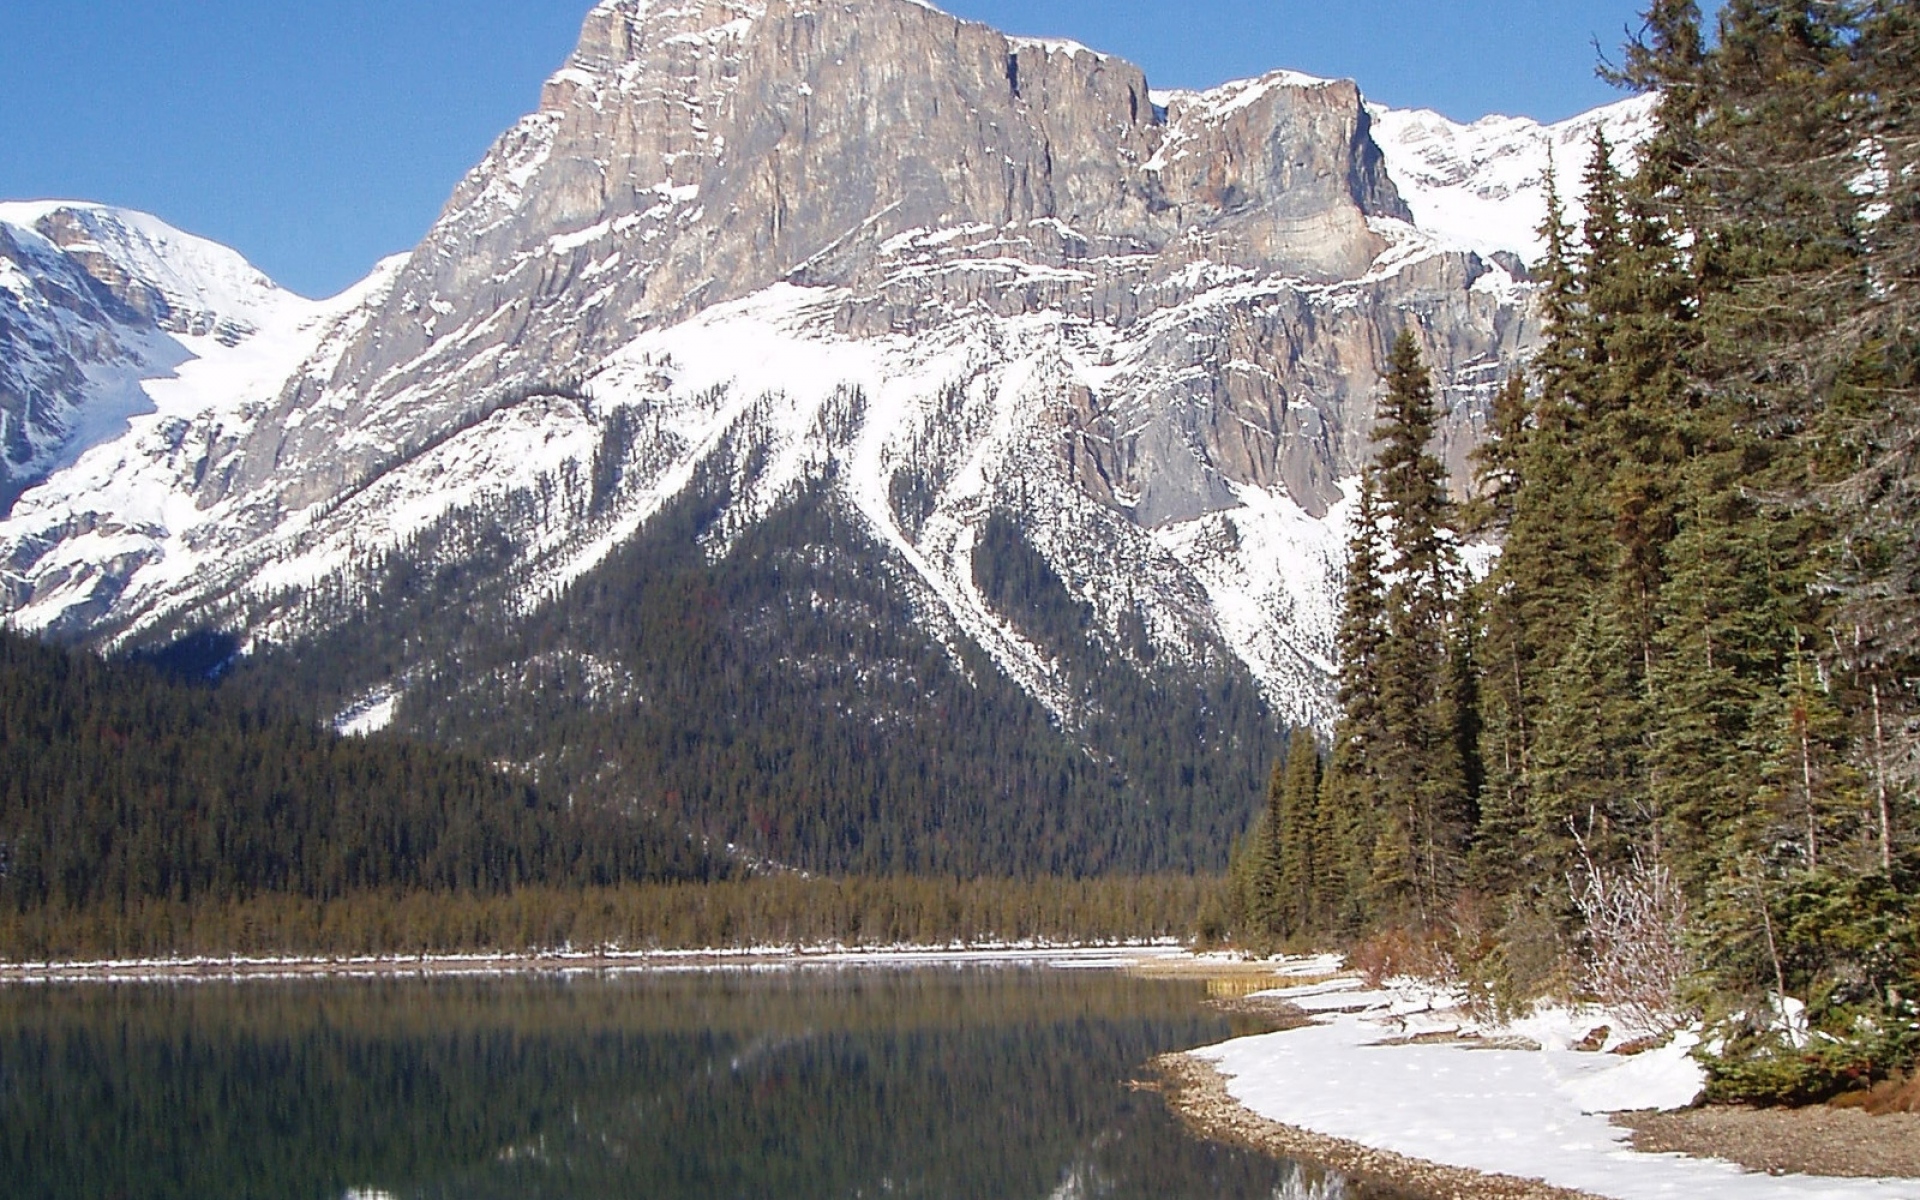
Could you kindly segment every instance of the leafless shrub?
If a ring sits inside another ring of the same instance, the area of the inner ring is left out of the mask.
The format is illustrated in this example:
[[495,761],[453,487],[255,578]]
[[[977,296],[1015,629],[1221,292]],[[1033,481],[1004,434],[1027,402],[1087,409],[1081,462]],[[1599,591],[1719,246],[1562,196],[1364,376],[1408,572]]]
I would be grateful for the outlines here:
[[1582,863],[1568,883],[1585,928],[1583,989],[1645,1030],[1669,1032],[1685,1024],[1689,1016],[1678,1001],[1680,986],[1696,967],[1686,937],[1689,916],[1686,898],[1668,866],[1636,855],[1622,868],[1596,865],[1585,840],[1576,835]]
[[1430,932],[1396,925],[1380,930],[1355,946],[1349,955],[1349,964],[1360,972],[1367,986],[1376,988],[1395,978],[1409,977],[1444,986],[1457,982],[1459,973],[1455,962],[1444,941]]

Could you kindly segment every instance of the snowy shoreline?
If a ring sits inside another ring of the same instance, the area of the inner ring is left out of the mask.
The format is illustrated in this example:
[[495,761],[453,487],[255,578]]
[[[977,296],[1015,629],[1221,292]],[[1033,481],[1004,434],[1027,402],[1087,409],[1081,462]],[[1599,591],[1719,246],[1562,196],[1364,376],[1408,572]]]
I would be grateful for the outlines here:
[[[1684,1033],[1664,1048],[1630,1056],[1576,1048],[1586,1034],[1623,1023],[1591,1010],[1543,1009],[1533,1017],[1501,1026],[1478,1023],[1434,990],[1410,983],[1370,991],[1350,977],[1256,994],[1315,1014],[1314,1022],[1283,1032],[1236,1039],[1184,1055],[1199,1072],[1178,1073],[1189,1119],[1244,1141],[1248,1124],[1239,1113],[1308,1137],[1304,1154],[1415,1186],[1436,1181],[1421,1177],[1427,1167],[1488,1177],[1471,1195],[1586,1195],[1623,1200],[1680,1196],[1705,1200],[1885,1200],[1920,1197],[1920,1180],[1757,1175],[1727,1161],[1634,1151],[1630,1131],[1612,1124],[1610,1112],[1684,1107],[1696,1098],[1703,1080]],[[1206,1102],[1207,1075],[1216,1075],[1227,1104]],[[1603,1047],[1618,1047],[1626,1036],[1609,1032]]]
[[514,953],[324,957],[280,956],[185,957],[78,962],[0,963],[0,985],[319,979],[483,977],[862,967],[903,968],[984,965],[1041,966],[1058,969],[1122,969],[1185,958],[1185,948],[1171,940],[1112,944],[1067,944],[1025,943],[857,948],[838,946],[781,947],[772,946],[729,949],[625,951],[562,951]]

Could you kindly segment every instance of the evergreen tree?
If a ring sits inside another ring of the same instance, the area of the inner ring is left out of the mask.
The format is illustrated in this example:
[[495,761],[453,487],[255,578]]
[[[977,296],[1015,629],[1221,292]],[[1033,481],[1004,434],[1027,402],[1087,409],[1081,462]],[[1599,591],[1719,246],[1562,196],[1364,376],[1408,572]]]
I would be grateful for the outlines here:
[[1349,542],[1337,649],[1340,671],[1338,696],[1348,739],[1364,745],[1380,736],[1381,648],[1387,633],[1386,585],[1383,578],[1385,550],[1379,510],[1379,485],[1376,473],[1371,470],[1362,473]]
[[1724,862],[1758,853],[1765,833],[1753,819],[1752,803],[1760,783],[1754,728],[1779,671],[1783,596],[1776,592],[1763,532],[1749,504],[1717,478],[1712,459],[1700,458],[1683,472],[1680,529],[1668,556],[1669,571],[1661,595],[1660,655],[1651,683],[1658,720],[1650,738],[1651,794],[1662,819],[1657,831],[1674,864],[1697,893],[1720,874]]
[[1533,413],[1525,371],[1514,371],[1493,396],[1486,438],[1472,453],[1476,494],[1462,512],[1463,532],[1497,538],[1504,537],[1512,527],[1515,502],[1523,480],[1522,470]]
[[1450,629],[1460,581],[1452,509],[1446,493],[1444,469],[1429,449],[1436,418],[1436,396],[1416,339],[1404,330],[1393,347],[1386,379],[1387,393],[1376,422],[1377,468],[1392,560],[1386,596],[1386,628],[1378,653],[1382,742],[1372,764],[1387,812],[1384,836],[1376,848],[1376,883],[1384,906],[1429,921],[1460,880],[1474,816],[1467,765],[1463,759],[1448,660]]
[[1286,765],[1275,763],[1269,779],[1265,803],[1249,832],[1244,851],[1244,864],[1240,868],[1245,923],[1258,940],[1264,943],[1286,936],[1289,916],[1288,899],[1282,891],[1281,875],[1287,826],[1286,795]]
[[1297,939],[1321,930],[1316,901],[1321,849],[1316,843],[1320,832],[1319,809],[1321,773],[1320,754],[1310,729],[1301,728],[1293,732],[1275,814],[1279,834],[1276,839],[1275,888],[1278,934],[1284,939]]
[[1362,473],[1348,547],[1341,619],[1337,635],[1340,716],[1323,782],[1320,806],[1324,854],[1323,875],[1329,890],[1319,907],[1341,931],[1356,932],[1371,916],[1367,903],[1374,845],[1380,834],[1376,761],[1384,746],[1381,698],[1381,647],[1386,635],[1386,591],[1382,573],[1384,552],[1375,473],[1370,469]]

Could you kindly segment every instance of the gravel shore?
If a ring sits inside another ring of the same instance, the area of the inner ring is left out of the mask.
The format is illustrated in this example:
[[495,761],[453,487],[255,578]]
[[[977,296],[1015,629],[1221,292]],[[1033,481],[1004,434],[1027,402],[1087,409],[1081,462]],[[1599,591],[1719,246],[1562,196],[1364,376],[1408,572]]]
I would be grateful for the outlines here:
[[1712,1107],[1667,1113],[1651,1112],[1620,1113],[1614,1123],[1634,1131],[1633,1147],[1644,1152],[1672,1152],[1725,1159],[1757,1172],[1867,1178],[1920,1178],[1920,1114],[1897,1113],[1875,1116],[1856,1110],[1817,1106],[1798,1109],[1760,1109],[1740,1107]]

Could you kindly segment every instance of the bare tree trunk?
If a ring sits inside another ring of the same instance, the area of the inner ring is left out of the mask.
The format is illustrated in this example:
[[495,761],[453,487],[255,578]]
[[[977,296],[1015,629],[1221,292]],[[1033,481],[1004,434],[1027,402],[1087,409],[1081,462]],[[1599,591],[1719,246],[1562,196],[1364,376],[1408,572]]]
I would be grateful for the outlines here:
[[1783,1013],[1787,996],[1782,963],[1779,953],[1769,905],[1763,887],[1756,883],[1755,893],[1759,908],[1772,967],[1775,975],[1777,992]]
[[1884,872],[1892,873],[1892,844],[1890,810],[1886,781],[1884,751],[1884,732],[1879,685],[1876,679],[1870,686],[1874,720],[1874,746],[1876,793],[1879,823],[1881,865]]
[[1819,850],[1811,758],[1809,727],[1811,723],[1804,658],[1796,651],[1796,696],[1792,718],[1797,729],[1800,751],[1806,818],[1806,857],[1808,870],[1818,869]]
[[1518,643],[1516,638],[1512,653],[1514,692],[1514,724],[1519,741],[1521,782],[1524,788],[1528,781],[1527,777],[1530,767],[1529,740],[1525,708],[1525,697]]
[[1407,854],[1412,886],[1420,922],[1423,927],[1428,924],[1428,909],[1426,891],[1423,881],[1423,865],[1420,860],[1422,844],[1430,847],[1430,842],[1426,839],[1421,818],[1421,806],[1416,799],[1410,796],[1407,803]]
[[1800,720],[1800,737],[1806,812],[1807,836],[1807,865],[1810,870],[1817,869],[1819,850],[1809,741],[1806,718]]
[[[1420,801],[1419,812],[1421,816],[1421,849],[1427,850],[1427,885],[1423,887],[1415,882],[1415,889],[1421,893],[1421,925],[1428,925],[1428,900],[1432,900],[1437,907],[1441,890],[1434,886],[1434,808],[1426,801]],[[1419,866],[1414,867],[1415,872],[1419,872]]]

